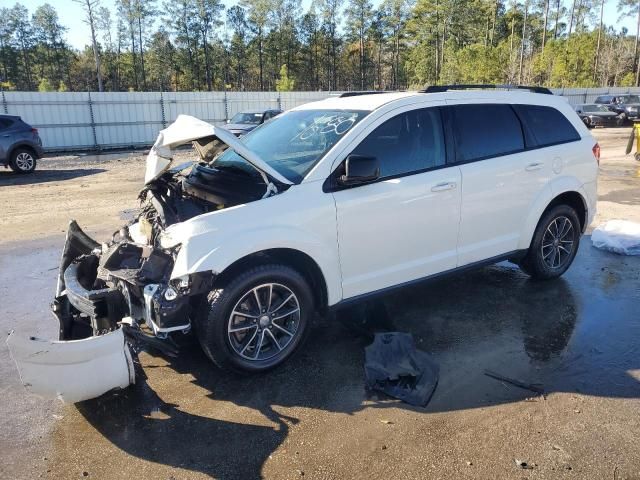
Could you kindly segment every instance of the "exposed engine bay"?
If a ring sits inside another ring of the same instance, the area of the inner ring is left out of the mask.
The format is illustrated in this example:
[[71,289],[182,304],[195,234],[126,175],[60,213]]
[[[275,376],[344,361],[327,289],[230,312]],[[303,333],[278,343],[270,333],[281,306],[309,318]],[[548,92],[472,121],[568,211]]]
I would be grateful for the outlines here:
[[[20,372],[23,384],[35,392],[73,402],[96,396],[106,391],[89,388],[92,375],[101,374],[114,379],[111,388],[123,388],[134,381],[131,355],[146,347],[156,348],[170,355],[177,355],[177,347],[170,335],[190,332],[193,315],[202,296],[212,288],[215,279],[213,272],[202,272],[171,279],[171,275],[180,245],[167,248],[161,246],[160,237],[167,227],[206,213],[266,198],[288,188],[268,167],[262,168],[256,157],[247,159],[247,168],[216,168],[216,159],[229,147],[244,158],[252,156],[234,135],[192,117],[180,116],[173,125],[162,131],[148,156],[145,184],[139,195],[141,209],[134,219],[114,233],[110,241],[100,244],[85,234],[75,221],[70,222],[61,260],[55,298],[51,307],[60,324],[58,343],[30,337],[29,341],[9,337],[7,342]],[[55,362],[67,362],[57,353],[79,349],[82,342],[94,342],[101,337],[111,337],[108,342],[117,346],[120,353],[114,356],[113,346],[100,358],[83,351],[70,353],[66,375],[78,376],[77,392],[57,392],[55,382],[43,381],[44,371],[40,360],[55,350],[57,355]],[[197,159],[172,168],[173,148],[191,142]]]

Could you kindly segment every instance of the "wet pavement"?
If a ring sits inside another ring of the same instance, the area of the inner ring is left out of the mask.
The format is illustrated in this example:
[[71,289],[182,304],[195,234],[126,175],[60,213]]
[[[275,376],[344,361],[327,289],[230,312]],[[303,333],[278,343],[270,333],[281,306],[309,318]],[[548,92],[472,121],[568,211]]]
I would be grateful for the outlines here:
[[[3,467],[12,478],[32,478],[43,472],[47,478],[73,478],[86,472],[93,478],[121,478],[138,473],[141,479],[161,472],[167,478],[190,478],[198,473],[220,478],[261,479],[269,465],[277,469],[272,478],[296,478],[302,470],[307,478],[355,478],[365,471],[368,478],[384,478],[390,471],[425,472],[424,462],[407,464],[413,454],[430,455],[422,448],[450,428],[438,414],[452,413],[464,416],[468,410],[551,402],[550,397],[568,393],[575,408],[565,413],[576,417],[586,397],[632,400],[627,407],[639,414],[640,378],[640,258],[623,257],[595,250],[585,236],[574,265],[563,278],[549,282],[534,282],[507,263],[404,290],[379,301],[340,312],[333,318],[317,320],[304,350],[280,369],[266,375],[239,377],[216,370],[195,345],[183,347],[185,354],[176,360],[142,353],[137,385],[123,392],[70,407],[26,396],[21,390],[3,344],[1,351]],[[412,333],[419,348],[431,353],[441,369],[439,386],[426,409],[412,407],[364,390],[363,368],[364,350],[374,332],[396,330]],[[3,307],[2,330],[12,327],[25,334],[55,335],[55,324],[46,311],[54,282],[59,242],[29,245],[11,249],[0,262]],[[527,383],[543,384],[546,398],[483,375],[486,368]],[[639,433],[638,417],[623,416],[629,442]],[[384,454],[393,447],[401,463],[392,468],[391,460],[373,457],[364,462],[360,455]],[[561,469],[563,462],[538,460],[537,472],[552,474],[551,465]],[[500,422],[499,410],[481,416],[485,421]],[[608,419],[606,429],[618,422],[610,411],[600,413]],[[8,272],[30,272],[17,284]],[[632,465],[640,465],[636,448],[634,457],[625,459]],[[475,457],[479,448],[476,444],[466,456]],[[572,471],[580,478],[580,464],[573,464]],[[602,443],[614,441],[602,432]],[[123,475],[112,476],[115,466]],[[535,428],[546,430],[544,421]],[[21,419],[16,429],[15,415]]]
[[[147,478],[170,479],[213,478],[233,479],[368,478],[512,478],[640,479],[640,257],[626,257],[596,250],[585,235],[573,266],[561,279],[534,283],[511,264],[504,263],[399,291],[376,302],[360,305],[316,321],[304,349],[279,369],[264,375],[241,377],[217,370],[188,336],[181,339],[183,353],[177,360],[142,352],[135,387],[73,406],[26,395],[21,386],[3,341],[0,346],[0,478]],[[55,286],[62,234],[0,245],[0,331],[54,338],[58,328],[48,309]],[[411,332],[419,348],[431,354],[440,367],[440,382],[427,408],[412,407],[364,388],[364,349],[377,331]],[[601,203],[619,218],[637,219],[639,182],[636,164],[613,162],[603,165]],[[544,396],[486,376],[487,369],[523,382],[543,385]],[[525,471],[515,461],[525,461],[534,468]]]

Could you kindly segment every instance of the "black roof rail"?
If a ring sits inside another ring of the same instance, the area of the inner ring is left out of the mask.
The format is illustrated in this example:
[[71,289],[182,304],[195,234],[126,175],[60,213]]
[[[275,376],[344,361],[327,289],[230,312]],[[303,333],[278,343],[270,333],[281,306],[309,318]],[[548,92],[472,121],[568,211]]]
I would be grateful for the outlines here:
[[553,92],[549,89],[545,87],[533,86],[511,85],[476,84],[461,84],[457,85],[435,85],[429,86],[419,92],[422,93],[440,93],[452,90],[489,89],[520,90],[527,90],[534,93],[553,95]]
[[391,93],[387,91],[350,91],[348,92],[344,92],[339,95],[338,98],[341,98],[357,96],[368,95],[376,94]]

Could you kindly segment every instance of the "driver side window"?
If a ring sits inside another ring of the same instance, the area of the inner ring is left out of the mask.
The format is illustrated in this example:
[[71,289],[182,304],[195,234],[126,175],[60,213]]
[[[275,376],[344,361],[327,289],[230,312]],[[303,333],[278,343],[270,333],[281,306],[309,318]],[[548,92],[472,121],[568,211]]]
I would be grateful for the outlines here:
[[372,132],[353,150],[351,154],[378,158],[380,163],[380,177],[385,178],[411,174],[444,165],[446,160],[443,129],[439,108],[427,108],[402,113],[388,120],[379,126]]

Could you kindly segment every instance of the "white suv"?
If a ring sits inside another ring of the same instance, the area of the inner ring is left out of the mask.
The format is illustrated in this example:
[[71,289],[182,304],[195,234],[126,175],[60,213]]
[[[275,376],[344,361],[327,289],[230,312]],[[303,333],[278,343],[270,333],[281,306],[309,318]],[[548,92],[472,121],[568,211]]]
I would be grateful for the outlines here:
[[[25,384],[35,391],[77,401],[133,382],[130,344],[149,343],[163,348],[161,340],[193,328],[206,354],[219,366],[244,371],[263,371],[282,363],[304,342],[313,314],[435,276],[509,259],[537,280],[554,278],[565,272],[575,258],[580,238],[595,213],[599,146],[565,99],[551,95],[518,91],[448,91],[440,87],[437,93],[424,92],[347,95],[300,106],[275,118],[240,139],[225,131],[185,115],[161,133],[149,156],[141,215],[102,246],[88,237],[72,222],[64,251],[54,311],[60,322],[60,340],[85,339],[80,342],[55,342],[55,348],[42,349],[43,340],[9,337],[9,343]],[[172,169],[174,147],[192,141],[201,159]],[[47,351],[34,363],[33,351]],[[45,376],[41,362],[49,362]]]

